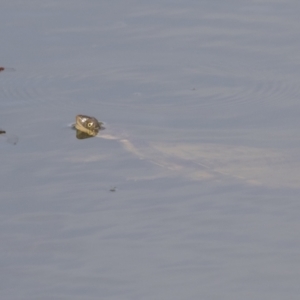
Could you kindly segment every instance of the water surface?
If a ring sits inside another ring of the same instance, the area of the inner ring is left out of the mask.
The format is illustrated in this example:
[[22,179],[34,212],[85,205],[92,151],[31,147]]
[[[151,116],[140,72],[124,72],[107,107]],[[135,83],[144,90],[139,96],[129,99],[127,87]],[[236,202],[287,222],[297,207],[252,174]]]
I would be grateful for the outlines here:
[[[299,299],[299,275],[298,250],[300,161],[299,152],[299,45],[299,10],[297,1],[253,1],[247,4],[236,1],[125,1],[107,3],[96,1],[51,1],[47,3],[28,1],[4,1],[1,6],[1,66],[16,69],[0,72],[0,129],[7,130],[7,137],[18,137],[18,143],[13,145],[0,136],[1,166],[0,196],[1,202],[1,294],[4,299],[266,299]],[[101,138],[78,140],[69,126],[77,114],[92,115],[105,122],[107,129],[103,134],[112,134],[119,138],[114,140]]]

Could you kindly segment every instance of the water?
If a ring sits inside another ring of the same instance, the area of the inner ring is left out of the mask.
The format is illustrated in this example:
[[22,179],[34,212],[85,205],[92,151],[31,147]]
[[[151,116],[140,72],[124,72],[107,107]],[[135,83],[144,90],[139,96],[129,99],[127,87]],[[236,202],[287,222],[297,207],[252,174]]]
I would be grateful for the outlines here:
[[[7,138],[0,137],[1,261],[1,297],[7,299],[287,299],[299,299],[299,275],[298,250],[300,161],[299,152],[299,45],[299,9],[297,1],[255,1],[242,3],[238,1],[117,1],[110,3],[95,1],[28,1],[3,1],[1,8],[1,66],[8,68],[0,73],[0,129],[7,131]],[[78,141],[69,126],[77,114],[92,115],[105,122],[107,129],[103,134],[114,134],[118,139],[95,138]]]

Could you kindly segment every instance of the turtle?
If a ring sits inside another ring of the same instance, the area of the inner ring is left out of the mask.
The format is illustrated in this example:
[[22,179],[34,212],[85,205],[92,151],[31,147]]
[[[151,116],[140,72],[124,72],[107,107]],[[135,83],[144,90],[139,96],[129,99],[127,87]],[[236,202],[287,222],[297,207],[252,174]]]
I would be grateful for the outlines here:
[[75,123],[72,127],[77,130],[76,131],[76,137],[79,139],[83,139],[97,136],[100,130],[101,130],[105,129],[102,122],[99,122],[95,117],[91,117],[86,115],[77,115],[75,119]]

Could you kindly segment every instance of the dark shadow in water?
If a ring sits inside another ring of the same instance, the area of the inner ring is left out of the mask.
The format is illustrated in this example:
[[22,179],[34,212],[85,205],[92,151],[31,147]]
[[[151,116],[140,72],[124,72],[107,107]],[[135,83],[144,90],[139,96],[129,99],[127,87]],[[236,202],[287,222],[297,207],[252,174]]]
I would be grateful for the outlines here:
[[95,129],[91,131],[89,131],[89,133],[81,131],[75,128],[75,126],[71,127],[76,130],[76,138],[79,139],[84,139],[91,138],[97,136],[97,133],[98,135],[99,131],[101,131],[105,129],[103,126],[99,129]]
[[96,136],[98,132],[95,134],[91,135],[85,132],[83,132],[79,130],[76,129],[76,138],[78,139],[82,139],[91,138]]

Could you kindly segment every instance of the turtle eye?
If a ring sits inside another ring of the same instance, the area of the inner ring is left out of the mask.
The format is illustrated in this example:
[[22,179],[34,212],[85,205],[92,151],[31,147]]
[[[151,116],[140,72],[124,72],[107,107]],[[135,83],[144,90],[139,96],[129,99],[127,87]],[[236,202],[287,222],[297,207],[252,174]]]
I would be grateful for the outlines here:
[[93,126],[93,122],[91,122],[87,124],[89,126],[87,127],[92,127]]

